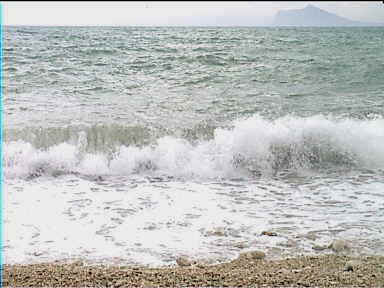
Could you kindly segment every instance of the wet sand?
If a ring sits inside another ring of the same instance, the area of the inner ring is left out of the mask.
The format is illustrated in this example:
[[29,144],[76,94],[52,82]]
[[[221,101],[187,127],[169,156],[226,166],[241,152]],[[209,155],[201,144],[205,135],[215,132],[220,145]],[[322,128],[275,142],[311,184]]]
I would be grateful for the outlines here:
[[197,264],[185,267],[170,267],[158,268],[92,265],[83,265],[81,261],[68,264],[47,263],[41,264],[17,265],[3,265],[3,286],[34,287],[179,287],[269,287],[286,287],[290,286],[319,287],[384,287],[384,257],[363,257],[357,258],[333,254],[321,256],[309,256],[278,260],[239,258],[230,262],[214,265]]

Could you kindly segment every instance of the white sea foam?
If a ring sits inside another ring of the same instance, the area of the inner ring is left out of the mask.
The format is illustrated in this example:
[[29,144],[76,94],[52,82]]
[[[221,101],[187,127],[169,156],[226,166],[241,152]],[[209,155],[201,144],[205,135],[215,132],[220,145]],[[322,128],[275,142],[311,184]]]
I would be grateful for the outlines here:
[[304,118],[288,116],[271,121],[257,115],[251,118],[236,120],[231,128],[216,128],[213,139],[192,143],[185,139],[168,136],[159,138],[154,144],[140,147],[136,146],[118,146],[113,153],[92,153],[86,152],[87,138],[83,135],[78,136],[78,145],[63,143],[41,150],[34,148],[30,143],[22,141],[8,142],[4,144],[4,160],[5,176],[13,178],[46,175],[58,175],[70,173],[77,173],[89,175],[118,175],[147,174],[176,177],[201,177],[205,178],[218,177],[251,176],[257,174],[272,174],[285,169],[314,169],[334,167],[375,169],[384,167],[384,119],[365,120],[345,119],[330,119],[320,115]]

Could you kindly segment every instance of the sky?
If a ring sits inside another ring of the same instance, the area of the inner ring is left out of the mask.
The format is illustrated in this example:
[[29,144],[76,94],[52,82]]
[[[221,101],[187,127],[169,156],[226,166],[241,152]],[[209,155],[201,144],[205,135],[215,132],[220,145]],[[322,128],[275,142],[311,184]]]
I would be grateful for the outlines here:
[[352,20],[371,22],[384,22],[384,5],[382,1],[335,1],[331,2],[323,1],[219,1],[109,1],[102,2],[78,1],[67,2],[63,1],[53,2],[28,1],[24,2],[2,1],[3,9],[3,24],[8,25],[103,25],[138,26],[254,26],[271,24],[275,15],[279,10],[294,9],[300,9],[310,4],[327,11]]

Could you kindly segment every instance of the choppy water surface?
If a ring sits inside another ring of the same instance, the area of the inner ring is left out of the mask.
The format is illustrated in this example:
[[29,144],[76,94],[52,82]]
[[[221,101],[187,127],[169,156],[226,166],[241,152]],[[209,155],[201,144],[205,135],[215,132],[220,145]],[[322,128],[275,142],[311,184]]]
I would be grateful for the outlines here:
[[[381,28],[180,28],[88,27],[5,27],[3,69],[5,77],[4,110],[4,238],[5,263],[25,263],[82,258],[91,263],[162,265],[174,265],[176,257],[183,255],[215,262],[233,259],[242,251],[261,249],[271,258],[332,252],[312,250],[313,245],[328,245],[334,238],[350,241],[352,255],[383,254],[384,192],[384,52],[382,48],[384,32]],[[261,231],[275,231],[278,237],[261,235]]]

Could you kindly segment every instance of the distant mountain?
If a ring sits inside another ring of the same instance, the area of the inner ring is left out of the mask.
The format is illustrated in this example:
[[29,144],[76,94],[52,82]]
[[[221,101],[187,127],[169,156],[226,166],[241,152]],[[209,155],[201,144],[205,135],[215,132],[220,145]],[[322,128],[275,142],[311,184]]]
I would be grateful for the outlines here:
[[384,23],[370,23],[350,20],[348,19],[326,11],[312,5],[309,5],[302,9],[288,10],[280,10],[276,15],[274,21],[274,26],[384,26]]

